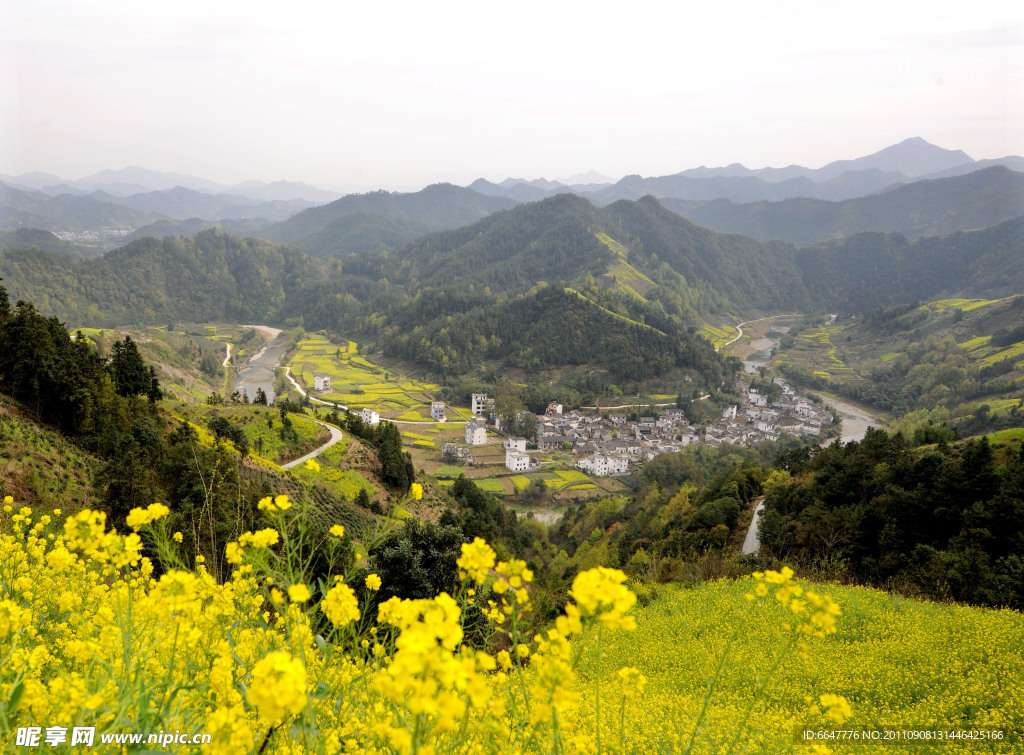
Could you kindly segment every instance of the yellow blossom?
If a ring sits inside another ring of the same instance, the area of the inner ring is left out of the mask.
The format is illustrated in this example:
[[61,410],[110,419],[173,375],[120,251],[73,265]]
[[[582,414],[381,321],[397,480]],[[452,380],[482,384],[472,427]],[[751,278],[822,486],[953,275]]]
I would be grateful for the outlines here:
[[294,657],[286,651],[273,651],[260,660],[252,669],[252,680],[248,687],[247,698],[250,704],[254,705],[262,718],[269,722],[275,722],[287,716],[297,714],[306,705],[306,671],[300,659]]
[[309,588],[304,584],[294,584],[288,587],[288,594],[289,598],[292,603],[302,603],[308,601],[311,596]]

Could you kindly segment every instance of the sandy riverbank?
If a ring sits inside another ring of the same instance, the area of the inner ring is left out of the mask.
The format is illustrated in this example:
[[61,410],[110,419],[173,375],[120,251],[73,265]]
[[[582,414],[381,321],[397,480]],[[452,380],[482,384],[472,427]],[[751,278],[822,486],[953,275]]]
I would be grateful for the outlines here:
[[252,329],[263,335],[266,340],[271,341],[277,337],[283,330],[261,325],[241,325],[240,327]]

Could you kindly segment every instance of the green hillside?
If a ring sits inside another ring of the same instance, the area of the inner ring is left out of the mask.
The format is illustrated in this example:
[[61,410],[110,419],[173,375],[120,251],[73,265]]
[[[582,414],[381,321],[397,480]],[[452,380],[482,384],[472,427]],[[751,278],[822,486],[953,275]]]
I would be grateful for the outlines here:
[[438,229],[438,224],[409,218],[399,215],[363,212],[355,212],[340,216],[318,229],[291,240],[291,244],[310,256],[324,258],[342,258],[363,253],[402,248],[417,238]]
[[97,506],[99,498],[93,486],[94,476],[101,466],[101,461],[87,451],[75,445],[61,435],[32,421],[19,406],[0,393],[0,498],[9,495],[21,503],[46,510],[60,508],[69,513],[84,507]]
[[948,423],[969,434],[1024,422],[1024,416],[1018,417],[1024,382],[1024,295],[999,299],[949,299],[891,307],[829,325],[809,324],[792,329],[783,339],[773,362],[784,374],[799,383],[839,394],[906,417],[900,426],[912,434],[918,427]]
[[0,231],[0,250],[15,249],[37,249],[47,252],[69,255],[73,257],[83,256],[83,251],[75,244],[62,240],[51,232],[35,228],[21,228],[11,231]]
[[[443,375],[458,374],[481,365],[482,356],[514,366],[602,365],[603,343],[627,334],[626,364],[641,358],[649,376],[665,369],[637,340],[649,327],[675,342],[665,354],[677,366],[694,362],[687,337],[707,319],[720,324],[735,315],[800,310],[859,312],[918,299],[952,296],[1003,297],[1024,290],[1024,265],[1018,252],[1024,236],[1024,218],[981,230],[910,241],[898,234],[868,234],[804,249],[704,229],[669,211],[652,198],[618,202],[600,210],[582,198],[567,194],[488,215],[471,225],[421,236],[402,248],[348,254],[339,259],[319,260],[260,239],[244,239],[207,229],[190,238],[139,239],[97,260],[77,262],[40,251],[8,251],[0,259],[0,270],[15,298],[28,298],[72,325],[99,327],[184,321],[272,322],[325,329],[414,362]],[[593,307],[592,315],[578,315],[589,335],[604,316],[645,327],[598,338],[560,338],[556,348],[550,317],[532,305],[511,306],[518,297],[535,297],[542,287],[570,288]],[[417,221],[399,221],[392,238],[366,229],[355,215],[326,220],[334,230],[312,223],[307,239],[319,254],[331,255],[366,245],[378,247],[400,243]],[[531,307],[538,321],[512,335],[494,317],[499,310],[514,319]],[[430,209],[432,193],[375,197],[386,205],[403,206],[413,200]],[[410,345],[409,333],[416,327],[429,344]],[[430,187],[443,194],[457,187]],[[633,366],[620,374],[639,374]]]

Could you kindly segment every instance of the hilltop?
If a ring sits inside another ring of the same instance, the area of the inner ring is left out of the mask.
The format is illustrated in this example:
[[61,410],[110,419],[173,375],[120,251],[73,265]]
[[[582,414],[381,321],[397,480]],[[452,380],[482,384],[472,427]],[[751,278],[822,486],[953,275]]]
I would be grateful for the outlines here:
[[[449,184],[434,184],[414,193],[380,191],[363,194],[351,194],[324,205],[301,211],[286,221],[266,227],[261,234],[271,241],[293,244],[301,250],[314,256],[342,256],[351,251],[376,251],[382,248],[394,248],[379,245],[381,232],[398,232],[393,241],[400,247],[428,231],[459,227],[476,221],[493,212],[514,206],[515,202],[504,199],[485,196],[474,191]],[[359,232],[369,234],[377,243],[355,246],[334,240],[338,237],[351,237],[357,232],[353,226],[357,221]]]

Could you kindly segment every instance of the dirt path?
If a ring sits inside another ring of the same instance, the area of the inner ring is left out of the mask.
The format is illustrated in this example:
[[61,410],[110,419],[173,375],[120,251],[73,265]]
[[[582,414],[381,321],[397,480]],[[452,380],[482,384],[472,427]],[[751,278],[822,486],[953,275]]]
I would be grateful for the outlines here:
[[230,342],[224,342],[226,347],[226,355],[224,360],[222,364],[224,368],[228,368],[231,355],[231,351],[232,347]]
[[321,421],[306,417],[304,419],[317,424],[329,430],[331,437],[328,442],[309,453],[293,461],[281,465],[282,468],[287,469],[294,467],[318,456],[326,450],[341,440],[343,436],[342,432],[337,428],[331,425]]

